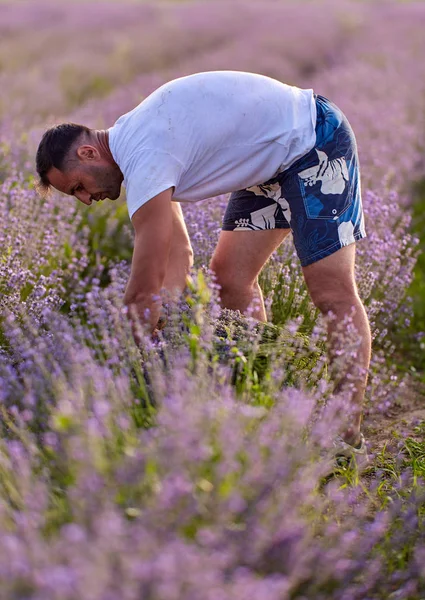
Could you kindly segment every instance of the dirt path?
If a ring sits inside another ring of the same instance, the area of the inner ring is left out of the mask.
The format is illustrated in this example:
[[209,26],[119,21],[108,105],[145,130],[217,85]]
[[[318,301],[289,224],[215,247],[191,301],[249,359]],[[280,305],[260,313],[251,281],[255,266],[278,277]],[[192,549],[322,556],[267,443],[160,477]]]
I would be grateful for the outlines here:
[[379,452],[384,446],[387,443],[397,435],[404,439],[408,437],[415,437],[414,429],[419,421],[425,421],[425,384],[412,383],[412,386],[401,406],[392,407],[386,414],[372,414],[366,415],[364,419],[363,430],[369,445],[370,451],[373,453]]

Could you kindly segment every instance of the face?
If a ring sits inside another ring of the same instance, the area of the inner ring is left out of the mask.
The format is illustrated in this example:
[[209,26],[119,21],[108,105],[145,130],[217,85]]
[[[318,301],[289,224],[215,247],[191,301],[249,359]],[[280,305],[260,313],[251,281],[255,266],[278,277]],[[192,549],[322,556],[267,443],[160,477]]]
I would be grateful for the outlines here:
[[51,185],[58,190],[63,193],[74,196],[83,203],[87,205],[91,205],[93,201],[100,201],[108,198],[112,200],[116,200],[120,194],[122,178],[121,172],[116,164],[112,164],[98,155],[88,159],[83,156],[83,158],[79,157],[78,161],[74,161],[69,168],[64,171],[60,171],[54,167],[48,172],[48,178]]

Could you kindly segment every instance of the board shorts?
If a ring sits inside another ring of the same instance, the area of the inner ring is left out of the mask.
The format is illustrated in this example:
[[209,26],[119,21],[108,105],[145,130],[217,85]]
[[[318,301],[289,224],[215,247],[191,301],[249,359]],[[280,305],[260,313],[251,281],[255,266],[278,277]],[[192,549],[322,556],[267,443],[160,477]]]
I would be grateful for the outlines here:
[[237,231],[279,229],[291,229],[296,250],[302,266],[307,266],[366,236],[362,206],[359,164],[356,140],[347,118],[335,104],[322,96],[315,95],[317,111],[316,134],[316,144],[313,149],[290,166],[266,182],[232,193],[224,216],[222,229],[226,231]]

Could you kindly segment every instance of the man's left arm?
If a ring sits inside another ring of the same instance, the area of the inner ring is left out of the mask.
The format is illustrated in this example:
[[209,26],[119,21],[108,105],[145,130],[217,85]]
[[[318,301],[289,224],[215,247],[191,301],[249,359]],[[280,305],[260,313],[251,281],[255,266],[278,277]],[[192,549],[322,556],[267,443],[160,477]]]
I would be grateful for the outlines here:
[[153,333],[160,317],[161,305],[160,293],[165,279],[173,231],[173,218],[171,201],[173,188],[170,188],[151,199],[136,211],[132,217],[132,221],[135,231],[135,239],[130,277],[125,291],[124,302],[129,308],[130,318],[138,318],[142,324],[146,326],[149,332]]

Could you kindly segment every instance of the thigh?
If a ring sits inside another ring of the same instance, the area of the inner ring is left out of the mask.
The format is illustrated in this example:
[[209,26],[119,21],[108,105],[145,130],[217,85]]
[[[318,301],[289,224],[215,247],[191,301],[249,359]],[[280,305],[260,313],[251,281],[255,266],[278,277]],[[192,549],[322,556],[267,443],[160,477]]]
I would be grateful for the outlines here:
[[220,235],[211,263],[211,269],[222,276],[233,278],[239,282],[250,283],[254,282],[262,268],[272,253],[279,246],[290,231],[289,229],[270,229],[272,230],[248,231],[221,231]]
[[278,176],[262,184],[243,189],[232,193],[229,200],[223,220],[222,230],[227,231],[259,231],[277,229],[290,229],[289,221],[290,217],[288,204],[283,196],[281,187]]
[[317,103],[318,116],[316,130],[316,146],[306,155],[282,174],[282,192],[288,202],[291,212],[291,225],[294,241],[303,268],[322,259],[366,236],[361,196],[360,174],[356,142],[353,132],[344,114],[328,100],[318,97]]

